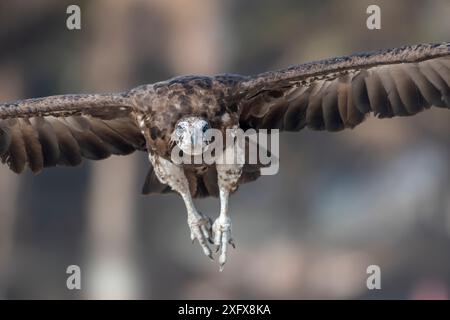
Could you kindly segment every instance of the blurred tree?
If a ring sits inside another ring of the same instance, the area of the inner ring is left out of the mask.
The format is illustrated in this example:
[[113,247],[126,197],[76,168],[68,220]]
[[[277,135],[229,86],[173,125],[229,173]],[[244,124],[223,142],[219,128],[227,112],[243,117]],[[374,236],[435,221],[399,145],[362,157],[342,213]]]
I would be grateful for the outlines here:
[[[88,202],[88,223],[89,237],[86,242],[88,251],[87,260],[88,271],[87,278],[89,284],[84,292],[87,298],[127,299],[138,298],[140,294],[138,286],[139,274],[135,264],[136,260],[134,253],[134,225],[138,192],[137,185],[137,153],[123,158],[113,157],[105,161],[90,163],[91,169]],[[133,58],[128,49],[132,45],[127,22],[130,18],[130,8],[131,2],[102,0],[90,3],[88,8],[84,10],[86,21],[96,21],[83,28],[90,34],[90,39],[84,59],[85,63],[83,67],[85,77],[83,81],[85,90],[102,91],[121,91],[130,87],[130,70],[132,70]]]
[[[14,239],[16,207],[19,189],[22,179],[8,170],[0,170],[0,260],[0,299],[7,298],[6,294],[7,282],[9,278],[11,264],[10,263],[14,245]],[[4,73],[0,73],[0,100],[12,100],[16,97],[22,95],[22,82],[20,69],[16,64],[0,63],[0,69]]]

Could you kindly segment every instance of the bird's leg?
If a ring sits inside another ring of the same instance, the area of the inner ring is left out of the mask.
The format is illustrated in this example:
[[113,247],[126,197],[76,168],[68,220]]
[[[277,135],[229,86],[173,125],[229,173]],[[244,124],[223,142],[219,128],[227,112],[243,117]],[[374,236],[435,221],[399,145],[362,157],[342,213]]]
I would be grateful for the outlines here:
[[176,165],[170,161],[158,156],[149,154],[149,158],[154,168],[156,175],[161,182],[161,183],[168,184],[172,189],[180,194],[184,201],[187,211],[187,220],[191,233],[190,237],[193,242],[196,238],[198,240],[203,250],[204,254],[213,259],[212,253],[207,243],[208,241],[211,242],[211,219],[205,216],[195,208],[189,188],[189,184],[182,167]]
[[235,245],[231,235],[232,227],[231,220],[228,211],[228,206],[229,196],[231,192],[235,191],[238,185],[238,181],[242,172],[242,164],[216,164],[216,166],[218,177],[218,182],[220,198],[220,215],[215,221],[212,228],[213,229],[214,243],[217,247],[218,252],[220,249],[219,258],[220,270],[222,271],[227,259],[227,254],[228,244],[231,244],[234,249]]
[[206,255],[211,259],[213,259],[212,253],[206,241],[211,242],[211,219],[195,209],[192,198],[189,191],[187,192],[179,192],[183,199],[185,203],[188,212],[187,219],[189,227],[191,232],[190,237],[193,243],[196,238],[201,246],[205,255]]

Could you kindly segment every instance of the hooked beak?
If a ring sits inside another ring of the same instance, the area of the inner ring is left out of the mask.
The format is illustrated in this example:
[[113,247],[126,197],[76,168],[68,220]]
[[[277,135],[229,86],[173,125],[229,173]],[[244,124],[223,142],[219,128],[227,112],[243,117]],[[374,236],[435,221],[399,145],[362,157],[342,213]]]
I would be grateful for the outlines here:
[[201,153],[203,150],[203,134],[201,130],[196,130],[192,133],[191,138],[191,145],[194,153]]

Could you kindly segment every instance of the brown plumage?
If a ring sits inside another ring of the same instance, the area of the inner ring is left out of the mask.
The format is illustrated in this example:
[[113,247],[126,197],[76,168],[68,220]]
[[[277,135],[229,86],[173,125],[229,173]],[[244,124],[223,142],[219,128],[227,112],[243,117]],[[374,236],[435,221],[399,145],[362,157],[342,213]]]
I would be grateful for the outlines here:
[[[116,94],[66,95],[24,100],[0,104],[0,157],[15,173],[21,173],[27,166],[36,173],[47,167],[59,165],[75,166],[80,164],[83,158],[98,160],[114,155],[126,155],[136,150],[145,151],[167,158],[171,150],[170,137],[179,118],[193,115],[207,118],[213,128],[224,130],[237,124],[242,128],[275,128],[288,131],[296,131],[306,127],[316,130],[337,131],[354,127],[363,122],[368,113],[372,113],[381,118],[413,115],[432,106],[450,109],[450,43],[431,45],[419,45],[330,59],[291,67],[283,70],[265,73],[251,77],[224,74],[212,77],[202,76],[184,76],[150,85],[141,86],[124,93]],[[218,195],[216,171],[210,168],[202,172],[186,170],[194,196]],[[171,191],[166,185],[162,185],[150,169],[142,192],[146,193]],[[251,166],[245,169],[240,182],[252,181],[257,178],[259,171]]]
[[352,128],[361,123],[370,112],[381,118],[413,115],[431,106],[450,108],[450,45],[445,43],[438,45],[420,45],[331,59],[298,66],[276,72],[270,72],[262,74],[243,82],[241,88],[243,95],[240,120],[241,127],[264,128],[276,128],[289,131],[296,131],[306,127],[316,130],[338,131],[347,128]]

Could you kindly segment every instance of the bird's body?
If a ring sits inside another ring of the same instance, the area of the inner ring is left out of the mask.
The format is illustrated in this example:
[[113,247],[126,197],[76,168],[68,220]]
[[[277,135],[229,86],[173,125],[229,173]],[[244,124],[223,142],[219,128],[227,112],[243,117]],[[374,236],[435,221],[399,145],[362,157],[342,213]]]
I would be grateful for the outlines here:
[[[178,120],[190,117],[196,117],[207,120],[212,128],[220,130],[225,137],[225,130],[239,126],[239,119],[232,93],[241,80],[246,78],[242,76],[225,74],[213,77],[203,76],[182,76],[154,84],[140,86],[130,91],[129,96],[138,109],[135,113],[136,122],[147,141],[147,149],[159,157],[170,160],[172,147],[171,138]],[[217,184],[217,173],[214,165],[201,163],[185,163],[184,170],[188,180],[192,197],[219,196],[219,191]],[[152,168],[147,177],[143,190],[144,194],[153,193],[168,192],[172,189],[168,185],[161,184]],[[247,167],[241,180],[253,180],[254,171]]]
[[212,127],[224,130],[238,124],[237,110],[231,110],[230,98],[235,87],[243,77],[232,75],[223,75],[215,77],[197,76],[183,76],[154,84],[141,86],[130,91],[129,96],[138,109],[137,115],[143,117],[138,121],[143,121],[143,128],[148,131],[150,148],[160,155],[169,158],[170,154],[169,142],[177,121],[183,117],[196,116],[208,119]]
[[[143,193],[178,191],[186,204],[192,240],[198,239],[205,253],[212,257],[207,241],[217,244],[221,251],[219,259],[221,266],[226,262],[227,243],[232,243],[230,219],[228,213],[228,196],[242,183],[255,180],[260,174],[259,166],[237,163],[175,163],[172,159],[174,147],[178,144],[184,152],[197,146],[203,153],[210,147],[206,132],[210,129],[218,130],[225,138],[228,131],[234,132],[239,129],[278,129],[282,131],[297,131],[307,127],[314,130],[337,131],[354,127],[364,121],[367,114],[372,113],[381,118],[412,115],[432,106],[450,109],[450,43],[419,45],[330,59],[249,77],[227,74],[215,76],[184,76],[153,84],[140,86],[124,93],[114,94],[67,95],[25,100],[0,105],[0,158],[16,173],[22,172],[27,165],[35,174],[46,167],[61,165],[77,166],[85,158],[99,160],[114,154],[125,155],[137,150],[146,151],[152,165],[146,179]],[[221,203],[220,215],[211,228],[210,219],[198,212],[193,204],[192,197],[219,196]],[[220,150],[227,154],[231,149],[224,147]]]

